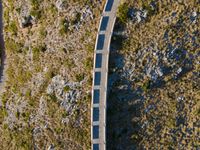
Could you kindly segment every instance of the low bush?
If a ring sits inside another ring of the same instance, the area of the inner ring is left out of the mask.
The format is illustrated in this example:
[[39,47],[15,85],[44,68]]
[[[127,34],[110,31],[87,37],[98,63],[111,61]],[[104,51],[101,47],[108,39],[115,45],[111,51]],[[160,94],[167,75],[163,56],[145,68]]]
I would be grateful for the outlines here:
[[128,9],[128,4],[124,3],[125,4],[120,5],[118,9],[118,14],[117,12],[119,20],[123,23],[125,24],[127,22],[128,18],[128,13],[129,7]]

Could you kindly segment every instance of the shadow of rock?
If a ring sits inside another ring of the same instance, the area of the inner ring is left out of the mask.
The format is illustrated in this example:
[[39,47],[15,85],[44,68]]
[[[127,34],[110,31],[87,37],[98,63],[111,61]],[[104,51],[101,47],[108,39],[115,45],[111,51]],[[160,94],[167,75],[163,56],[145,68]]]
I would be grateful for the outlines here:
[[[116,73],[122,71],[124,64],[124,59],[120,52],[121,47],[122,49],[123,42],[125,38],[121,35],[114,35],[111,42],[110,55],[108,85],[109,92],[107,100],[107,149],[112,150],[131,150],[138,149],[137,142],[131,139],[132,135],[136,135],[141,127],[139,123],[136,118],[140,116],[140,110],[143,106],[142,90],[139,88],[133,91],[130,81],[127,80]],[[124,27],[119,26],[117,22],[114,30],[122,31]]]
[[[156,77],[154,81],[151,77],[150,85],[146,90],[141,87],[133,88],[133,81],[129,80],[122,75],[124,71],[126,61],[120,50],[121,50],[123,46],[123,41],[127,38],[120,34],[115,34],[112,39],[111,44],[110,51],[109,74],[108,90],[107,107],[107,149],[112,150],[142,150],[143,148],[140,144],[141,138],[144,137],[147,139],[151,137],[151,134],[146,134],[145,126],[148,126],[148,122],[142,122],[141,118],[151,110],[156,109],[156,101],[148,106],[144,106],[145,98],[156,99],[151,92],[166,87],[168,81],[172,84],[178,80],[180,80],[186,75],[192,71],[194,66],[193,61],[200,54],[190,54],[188,51],[177,44],[175,45],[169,44],[166,47],[166,53],[160,55],[158,62],[158,66],[162,72],[160,76]],[[177,127],[178,126],[185,123],[185,116],[178,116],[176,120]],[[162,129],[162,127],[158,120],[152,117],[158,123],[155,127],[154,133],[159,133]],[[163,63],[163,57],[166,57],[170,64]],[[115,27],[115,31],[119,29],[122,34],[123,27]],[[156,70],[152,67],[153,74]],[[196,87],[198,87],[197,83],[194,83]],[[148,64],[146,68],[149,68]],[[175,97],[171,98],[175,100]],[[138,57],[139,59],[142,57]]]

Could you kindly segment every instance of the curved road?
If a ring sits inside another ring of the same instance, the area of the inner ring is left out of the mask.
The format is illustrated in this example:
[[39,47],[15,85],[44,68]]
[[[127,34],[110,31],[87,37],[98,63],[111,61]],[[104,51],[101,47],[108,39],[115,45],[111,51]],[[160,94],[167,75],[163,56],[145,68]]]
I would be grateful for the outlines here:
[[96,40],[96,43],[94,57],[93,83],[92,90],[92,95],[91,116],[91,136],[92,150],[105,150],[106,148],[106,117],[107,85],[108,71],[109,55],[111,38],[116,18],[116,14],[117,10],[120,0],[107,0],[102,15],[100,23]]
[[2,1],[0,1],[0,53],[1,57],[0,58],[1,58],[0,69],[0,95],[4,86],[5,75],[4,71],[5,73],[5,63],[6,57],[4,43],[3,28],[3,10]]

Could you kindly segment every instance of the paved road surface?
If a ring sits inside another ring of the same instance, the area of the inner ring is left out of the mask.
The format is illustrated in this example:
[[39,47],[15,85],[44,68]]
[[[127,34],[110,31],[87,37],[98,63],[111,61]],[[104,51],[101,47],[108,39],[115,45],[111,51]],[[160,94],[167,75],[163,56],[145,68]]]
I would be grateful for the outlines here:
[[92,94],[91,117],[91,137],[92,149],[95,150],[105,150],[106,148],[106,111],[107,89],[107,84],[108,70],[109,54],[111,38],[116,18],[117,7],[118,7],[120,0],[107,0],[101,19],[97,36],[95,51],[94,58],[93,82]]

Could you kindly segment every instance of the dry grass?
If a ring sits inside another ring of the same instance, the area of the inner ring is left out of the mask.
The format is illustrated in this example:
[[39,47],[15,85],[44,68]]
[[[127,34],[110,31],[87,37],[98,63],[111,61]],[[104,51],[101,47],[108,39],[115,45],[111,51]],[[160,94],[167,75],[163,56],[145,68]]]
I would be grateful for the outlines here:
[[[86,5],[90,7],[94,15],[94,19],[90,19],[82,24],[78,32],[74,29],[69,31],[63,30],[65,34],[60,34],[60,30],[64,28],[62,19],[66,17],[69,21],[73,21],[68,13],[64,12],[59,12],[55,6],[55,1],[43,0],[31,0],[29,4],[23,0],[17,1],[10,1],[3,1],[4,15],[4,30],[7,59],[7,72],[6,91],[2,96],[3,105],[0,109],[0,149],[26,149],[33,149],[34,145],[39,149],[47,149],[52,144],[58,149],[81,149],[86,150],[90,149],[90,95],[92,71],[93,52],[98,24],[103,6],[96,1],[91,2],[86,0],[84,1],[69,1],[67,7],[70,10],[84,8]],[[68,115],[59,104],[54,95],[47,95],[46,91],[48,86],[52,79],[55,75],[60,75],[67,80],[73,82],[85,79],[80,89],[82,95],[77,104],[78,110],[73,114],[68,125],[61,123],[62,118]],[[21,28],[19,24],[20,15],[20,11],[24,5],[31,5],[31,15],[36,17],[36,23],[25,28]],[[39,108],[42,97],[47,104],[44,115],[40,117]],[[33,129],[40,128],[39,134],[33,138]],[[14,113],[14,119],[8,121],[9,115]],[[21,109],[22,102],[27,105]],[[82,120],[77,125],[77,120]],[[43,127],[48,124],[47,128]],[[37,121],[37,116],[39,116]]]

